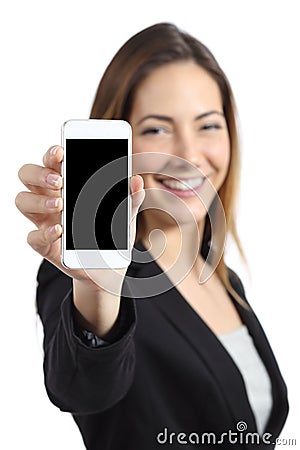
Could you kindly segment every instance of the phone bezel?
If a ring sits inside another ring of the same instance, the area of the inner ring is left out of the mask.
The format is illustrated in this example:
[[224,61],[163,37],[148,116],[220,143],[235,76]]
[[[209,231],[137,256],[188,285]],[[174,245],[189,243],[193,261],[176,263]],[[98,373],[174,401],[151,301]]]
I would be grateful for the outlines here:
[[132,206],[131,208],[130,183],[129,183],[132,173],[132,132],[130,124],[123,120],[91,119],[72,119],[65,122],[62,126],[62,145],[65,150],[65,143],[67,139],[128,139],[128,206],[127,241],[128,245],[126,249],[108,250],[95,249],[79,250],[70,250],[66,248],[66,216],[65,209],[67,206],[65,203],[65,195],[68,188],[68,181],[66,175],[66,168],[68,157],[67,151],[65,152],[62,167],[63,184],[62,195],[64,203],[64,208],[62,214],[62,225],[63,229],[61,251],[61,260],[63,265],[70,269],[120,269],[128,267],[131,261],[130,230]]

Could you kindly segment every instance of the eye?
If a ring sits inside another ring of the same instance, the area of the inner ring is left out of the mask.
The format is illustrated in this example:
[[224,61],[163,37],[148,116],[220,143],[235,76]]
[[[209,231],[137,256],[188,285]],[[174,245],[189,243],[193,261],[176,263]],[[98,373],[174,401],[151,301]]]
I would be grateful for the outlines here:
[[222,126],[218,123],[206,123],[208,124],[204,124],[200,129],[201,130],[217,130],[222,129]]
[[142,131],[142,135],[153,134],[153,135],[157,135],[165,133],[167,133],[167,130],[165,128],[161,127],[150,127]]

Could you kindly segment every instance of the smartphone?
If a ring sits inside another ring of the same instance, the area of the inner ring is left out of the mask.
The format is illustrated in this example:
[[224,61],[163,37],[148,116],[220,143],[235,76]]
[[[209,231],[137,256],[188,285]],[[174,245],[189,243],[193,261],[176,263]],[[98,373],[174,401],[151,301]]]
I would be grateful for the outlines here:
[[131,260],[130,239],[131,208],[130,185],[130,179],[132,172],[132,130],[128,122],[121,120],[86,119],[88,120],[69,120],[62,125],[62,145],[64,149],[64,158],[62,166],[62,172],[64,180],[63,191],[63,199],[64,205],[62,217],[63,232],[62,237],[62,265],[72,269],[123,268],[128,266]]

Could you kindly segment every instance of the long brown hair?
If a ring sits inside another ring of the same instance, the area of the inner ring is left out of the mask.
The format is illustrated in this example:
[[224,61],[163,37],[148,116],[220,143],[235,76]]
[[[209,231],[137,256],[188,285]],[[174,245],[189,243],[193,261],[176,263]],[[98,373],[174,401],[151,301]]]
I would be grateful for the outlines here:
[[[231,149],[229,169],[225,180],[219,191],[219,196],[223,204],[227,225],[226,234],[231,233],[243,259],[245,258],[237,232],[235,214],[240,174],[240,155],[236,119],[236,107],[230,84],[215,58],[207,47],[192,36],[178,29],[175,25],[168,23],[160,23],[149,27],[136,34],[125,43],[116,54],[107,68],[100,82],[91,111],[90,118],[115,119],[121,119],[128,120],[130,114],[135,92],[140,82],[153,70],[165,64],[180,61],[193,61],[207,71],[219,86],[223,103],[223,108],[230,139]],[[241,298],[233,288],[229,280],[229,274],[223,254],[216,270],[226,288],[238,302],[244,304]],[[210,222],[207,215],[201,252],[205,257],[211,238],[211,229]]]

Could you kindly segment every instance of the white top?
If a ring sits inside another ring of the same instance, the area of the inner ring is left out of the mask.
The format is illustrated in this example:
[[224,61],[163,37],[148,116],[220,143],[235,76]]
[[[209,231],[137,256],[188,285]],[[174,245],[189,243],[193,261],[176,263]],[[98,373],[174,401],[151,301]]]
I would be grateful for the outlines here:
[[243,377],[248,397],[249,402],[252,408],[256,421],[257,429],[260,435],[263,433],[271,411],[273,402],[272,398],[271,383],[269,376],[263,363],[258,353],[246,326],[244,325],[232,332],[217,336],[234,361],[241,373]]

